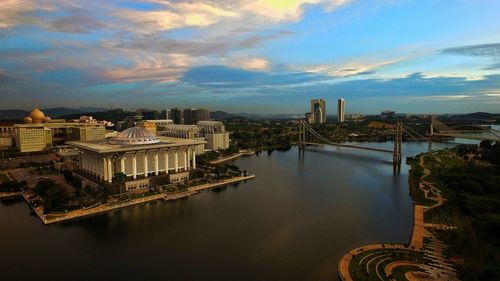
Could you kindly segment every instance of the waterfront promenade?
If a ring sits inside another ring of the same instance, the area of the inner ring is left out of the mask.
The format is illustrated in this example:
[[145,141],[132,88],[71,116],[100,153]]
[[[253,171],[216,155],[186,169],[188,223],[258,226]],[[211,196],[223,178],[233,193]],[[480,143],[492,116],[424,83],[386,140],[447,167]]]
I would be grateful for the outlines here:
[[[188,188],[186,191],[173,193],[162,193],[146,196],[139,198],[132,199],[126,202],[114,202],[105,204],[101,204],[94,207],[85,209],[83,208],[63,213],[54,213],[44,214],[42,206],[32,208],[40,220],[45,224],[51,224],[64,222],[91,216],[93,216],[136,205],[159,200],[169,201],[187,197],[199,193],[204,190],[215,188],[222,186],[240,182],[255,178],[255,175],[248,175],[246,176],[240,176],[229,179],[221,180],[217,182],[204,184]],[[21,193],[26,202],[30,201],[26,193]]]
[[240,152],[236,154],[225,157],[222,157],[212,161],[210,161],[210,164],[218,164],[232,160],[233,160],[245,155],[252,155],[256,153],[252,150],[240,150]]
[[[429,206],[422,205],[417,202],[414,203],[414,217],[413,230],[408,245],[396,244],[373,244],[355,248],[344,255],[339,262],[338,267],[338,273],[341,280],[346,281],[356,281],[361,279],[352,277],[352,273],[359,275],[361,269],[365,270],[364,274],[370,274],[370,269],[375,270],[376,276],[379,280],[384,280],[382,273],[386,276],[392,276],[393,269],[400,267],[407,267],[418,269],[418,274],[425,276],[426,280],[440,280],[444,275],[449,280],[458,280],[455,270],[450,263],[446,260],[443,249],[448,246],[442,244],[436,236],[425,229],[429,227],[444,229],[456,229],[456,226],[452,226],[439,224],[425,223],[423,214],[444,204],[445,200],[433,183],[426,180],[430,175],[430,170],[425,167],[424,157],[420,155],[418,165],[423,169],[423,174],[420,178],[419,187],[425,198],[436,202]],[[391,258],[395,252],[407,254],[406,258]],[[420,255],[427,260],[415,258],[415,260],[407,259],[412,255]],[[352,265],[353,261],[357,263],[353,269]],[[424,238],[428,239],[430,242],[424,242]],[[413,269],[406,273],[415,272]]]

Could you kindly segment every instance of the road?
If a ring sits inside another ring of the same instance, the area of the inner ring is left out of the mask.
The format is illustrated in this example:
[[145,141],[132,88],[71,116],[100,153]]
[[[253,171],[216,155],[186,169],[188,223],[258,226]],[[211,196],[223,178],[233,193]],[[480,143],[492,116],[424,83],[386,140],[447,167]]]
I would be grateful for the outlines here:
[[21,157],[11,158],[4,159],[0,160],[0,165],[5,168],[18,168],[22,162],[23,163],[33,162],[40,163],[47,163],[51,161],[52,160],[58,160],[58,159],[55,154],[48,154],[46,155],[38,155]]

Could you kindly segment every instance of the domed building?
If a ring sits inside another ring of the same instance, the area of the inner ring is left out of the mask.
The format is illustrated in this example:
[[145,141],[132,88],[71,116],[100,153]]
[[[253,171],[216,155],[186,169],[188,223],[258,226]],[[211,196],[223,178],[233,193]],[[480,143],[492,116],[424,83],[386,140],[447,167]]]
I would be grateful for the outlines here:
[[71,141],[66,144],[78,148],[80,152],[79,167],[83,174],[94,180],[112,183],[116,174],[124,174],[126,179],[118,192],[125,192],[170,183],[182,182],[189,179],[189,171],[196,169],[196,156],[199,146],[203,147],[206,142],[202,140],[187,139],[156,136],[146,128],[138,127],[133,127],[125,130],[109,141]]
[[26,115],[23,119],[23,122],[26,123],[32,123],[33,121],[31,117],[27,116]]
[[36,108],[32,110],[28,116],[29,117],[31,118],[33,123],[41,123],[45,121],[45,116],[43,112],[37,108]]
[[120,133],[115,137],[114,137],[110,143],[115,144],[129,145],[152,144],[160,142],[159,138],[147,129],[139,127],[132,127],[125,130]]

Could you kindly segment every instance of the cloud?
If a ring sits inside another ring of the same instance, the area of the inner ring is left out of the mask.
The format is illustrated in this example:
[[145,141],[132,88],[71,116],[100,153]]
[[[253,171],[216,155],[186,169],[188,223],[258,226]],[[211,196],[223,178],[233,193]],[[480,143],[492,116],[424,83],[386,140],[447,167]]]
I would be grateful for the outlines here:
[[130,10],[121,10],[115,13],[115,15],[134,23],[140,26],[139,32],[149,33],[153,32],[164,31],[187,27],[206,27],[218,22],[226,18],[237,18],[239,17],[238,13],[200,2],[185,3],[181,2],[176,3],[165,2],[166,6],[164,9],[150,11]]
[[243,58],[241,59],[236,59],[230,63],[231,66],[245,69],[254,70],[263,70],[268,69],[269,65],[270,67],[270,63],[268,60],[260,58]]
[[374,63],[363,63],[358,61],[354,61],[346,63],[340,66],[325,65],[321,65],[309,67],[304,68],[306,72],[318,73],[322,73],[334,77],[346,77],[360,75],[367,75],[376,73],[374,70],[382,67],[397,63],[405,59],[391,59],[389,60],[376,62]]
[[448,54],[463,55],[470,56],[491,57],[500,58],[500,43],[493,43],[489,44],[484,44],[453,47],[440,50],[441,53]]
[[275,22],[290,21],[292,22],[300,19],[306,5],[320,4],[324,6],[327,12],[331,12],[336,8],[345,4],[350,1],[344,0],[285,0],[287,1],[279,0],[260,0],[256,1],[249,1],[243,5],[243,9],[251,12],[258,16]]
[[2,0],[0,7],[0,29],[10,28],[16,25],[27,23],[32,23],[36,21],[34,16],[29,13],[39,10],[45,10],[47,11],[54,10],[53,6],[39,1],[19,0]]
[[155,55],[147,54],[140,55],[134,54],[135,65],[132,67],[114,68],[104,72],[105,77],[114,81],[130,82],[141,81],[156,81],[161,83],[174,82],[183,74],[191,63],[192,58],[182,54]]
[[80,34],[84,33],[88,33],[103,26],[103,24],[98,21],[94,18],[86,14],[80,13],[57,19],[50,24],[50,28],[56,31],[71,33]]
[[485,70],[493,70],[500,69],[500,63],[496,63],[492,64],[482,69]]
[[242,40],[238,43],[238,47],[245,48],[251,48],[256,46],[266,41],[283,37],[288,36],[294,34],[293,32],[289,31],[280,31],[276,32],[272,32],[269,34],[254,34]]

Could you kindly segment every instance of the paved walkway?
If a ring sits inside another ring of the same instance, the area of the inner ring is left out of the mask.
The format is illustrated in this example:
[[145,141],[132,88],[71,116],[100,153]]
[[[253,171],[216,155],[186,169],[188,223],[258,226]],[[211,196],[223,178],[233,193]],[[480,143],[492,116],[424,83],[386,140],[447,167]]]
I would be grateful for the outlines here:
[[240,176],[229,179],[222,180],[214,183],[209,183],[195,186],[188,189],[190,191],[199,191],[203,190],[210,189],[221,186],[239,182],[255,178],[255,175],[250,175],[246,176]]
[[[353,257],[361,252],[377,249],[380,249],[382,254],[384,249],[389,249],[400,248],[417,251],[424,251],[424,256],[432,261],[430,265],[425,265],[417,263],[411,263],[412,265],[418,266],[426,271],[430,280],[453,280],[458,280],[456,273],[451,264],[446,261],[444,253],[445,246],[431,233],[424,228],[429,227],[445,230],[450,230],[457,227],[445,225],[424,223],[424,213],[440,206],[446,201],[433,184],[425,179],[430,175],[430,170],[425,167],[424,157],[420,156],[419,163],[425,174],[421,177],[419,186],[427,198],[437,202],[430,206],[426,206],[414,204],[414,225],[410,241],[410,247],[407,248],[403,245],[389,245],[375,244],[357,248],[345,254],[341,259],[338,266],[339,277],[344,281],[353,281],[349,271],[349,265]],[[389,276],[388,272],[392,272],[393,267],[404,265],[409,265],[411,262],[404,261],[399,262],[394,262],[386,266],[385,271],[386,276]],[[428,245],[424,245],[424,237],[428,237],[433,241]],[[432,197],[428,195],[430,190],[438,195]],[[378,278],[382,279],[379,272],[377,271]]]
[[244,155],[252,155],[256,153],[252,150],[240,150],[240,152],[236,154],[225,157],[219,158],[210,162],[210,164],[218,164],[231,160],[238,158]]

